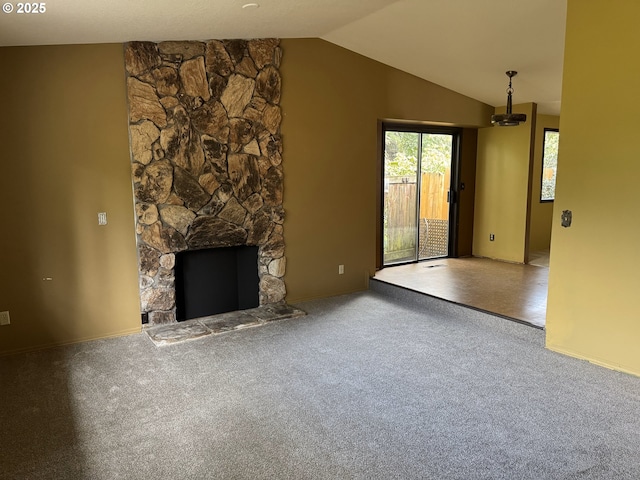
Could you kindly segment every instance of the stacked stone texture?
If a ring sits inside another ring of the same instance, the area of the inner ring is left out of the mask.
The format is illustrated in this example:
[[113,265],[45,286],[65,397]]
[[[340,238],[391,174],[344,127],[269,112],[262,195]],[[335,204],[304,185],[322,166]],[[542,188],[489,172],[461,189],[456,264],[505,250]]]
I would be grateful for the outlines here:
[[125,47],[132,168],[135,198],[136,223],[142,312],[149,312],[149,324],[175,323],[175,254],[183,250],[246,245],[258,246],[259,301],[261,305],[280,302],[285,296],[284,274],[285,270],[283,227],[284,211],[282,206],[283,186],[280,97],[281,79],[279,71],[281,52],[278,39],[257,39],[198,42],[130,42]]

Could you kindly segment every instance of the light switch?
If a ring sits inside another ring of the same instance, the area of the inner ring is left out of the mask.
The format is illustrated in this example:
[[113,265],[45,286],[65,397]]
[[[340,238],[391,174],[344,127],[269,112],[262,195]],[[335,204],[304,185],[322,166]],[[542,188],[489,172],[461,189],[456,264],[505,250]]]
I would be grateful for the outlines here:
[[98,224],[101,225],[107,225],[107,213],[105,212],[99,212],[98,215]]

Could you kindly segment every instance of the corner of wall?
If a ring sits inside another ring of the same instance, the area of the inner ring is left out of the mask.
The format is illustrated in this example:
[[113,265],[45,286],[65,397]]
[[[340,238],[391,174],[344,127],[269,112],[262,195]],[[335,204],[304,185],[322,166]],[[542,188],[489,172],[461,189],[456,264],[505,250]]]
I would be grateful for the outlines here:
[[524,264],[526,257],[527,231],[528,213],[530,198],[532,143],[535,120],[536,104],[530,103],[514,106],[514,111],[527,114],[527,122],[518,126],[508,127],[489,127],[478,129],[478,155],[476,169],[474,228],[473,241],[473,255]]

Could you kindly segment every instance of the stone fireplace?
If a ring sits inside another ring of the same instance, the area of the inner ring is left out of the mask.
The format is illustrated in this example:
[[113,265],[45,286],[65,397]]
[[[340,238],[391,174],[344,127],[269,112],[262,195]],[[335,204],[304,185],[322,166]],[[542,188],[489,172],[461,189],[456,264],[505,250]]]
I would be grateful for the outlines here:
[[141,306],[151,325],[176,322],[175,257],[177,252],[219,247],[258,246],[259,305],[283,302],[286,292],[284,282],[285,265],[283,228],[284,212],[282,204],[283,188],[280,94],[281,90],[280,63],[282,53],[277,39],[258,39],[197,42],[130,42],[125,47],[132,171],[135,203]]

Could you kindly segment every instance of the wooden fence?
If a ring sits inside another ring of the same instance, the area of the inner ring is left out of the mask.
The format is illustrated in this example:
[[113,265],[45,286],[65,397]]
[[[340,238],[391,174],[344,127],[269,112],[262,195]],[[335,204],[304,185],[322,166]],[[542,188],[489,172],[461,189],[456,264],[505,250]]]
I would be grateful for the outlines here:
[[450,170],[447,170],[445,174],[422,174],[421,183],[421,194],[420,217],[430,219],[448,220],[449,210],[449,206],[447,200],[447,193],[449,189],[450,181]]
[[[385,262],[398,261],[411,258],[415,255],[416,241],[416,197],[417,185],[414,177],[390,177],[385,189],[384,202],[385,237],[384,241]],[[447,193],[450,182],[450,173],[447,169],[446,174],[422,174],[420,204],[420,230],[421,253],[426,247],[428,222],[437,220],[439,225],[448,220],[448,210]],[[446,255],[446,239],[436,239],[434,234],[429,243],[439,245],[429,247],[429,256]],[[441,244],[445,245],[444,251],[442,251]],[[444,230],[439,227],[438,231]]]

